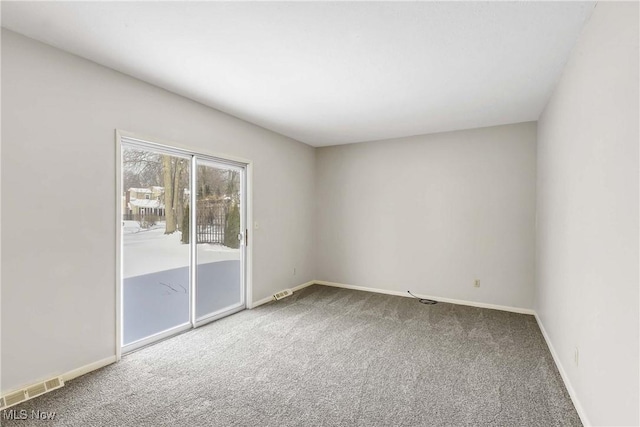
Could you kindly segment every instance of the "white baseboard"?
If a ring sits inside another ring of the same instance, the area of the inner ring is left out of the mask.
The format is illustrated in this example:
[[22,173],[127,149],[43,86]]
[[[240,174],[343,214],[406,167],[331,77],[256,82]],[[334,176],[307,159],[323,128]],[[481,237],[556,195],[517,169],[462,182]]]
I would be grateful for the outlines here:
[[297,286],[291,289],[295,292],[312,285],[317,283],[317,281],[313,280],[308,282],[307,282]]
[[[269,302],[273,301],[273,296],[270,296],[254,302],[253,302],[249,308],[252,309]],[[298,291],[311,285],[318,283],[317,281],[310,281],[296,286],[291,290],[294,292]]]
[[[534,310],[525,308],[513,307],[463,300],[418,294],[414,294],[419,298],[430,299],[441,302],[462,305],[512,312],[522,314],[534,315],[535,314]],[[320,281],[315,281],[314,283],[327,286],[349,289],[371,292],[404,297],[412,297],[407,292],[387,290],[383,289],[358,286],[343,284],[334,282]]]
[[6,391],[2,391],[1,396],[5,396],[19,390],[24,389],[40,382],[48,380],[55,377],[62,377],[63,381],[66,382],[98,369],[116,362],[116,356],[114,355],[72,370],[62,374],[52,374],[44,377],[40,380],[24,386]]
[[116,362],[116,357],[115,355],[97,361],[73,370],[66,373],[62,374],[63,380],[66,382],[88,373],[94,371],[111,364]]
[[583,425],[586,427],[592,425],[589,420],[570,382],[569,378],[551,341],[537,313],[534,314],[534,315],[554,361],[557,367],[565,386]]
[[[507,306],[471,301],[454,299],[420,294],[415,294],[418,298],[432,299],[440,302],[484,308],[492,309],[511,312],[522,314],[534,315],[536,313],[531,309]],[[359,286],[319,280],[313,280],[297,286],[291,289],[295,292],[314,284],[369,292],[406,297],[412,297],[406,292]],[[253,302],[249,308],[255,308],[268,302],[273,301],[273,297],[269,296],[260,300]]]
[[271,301],[273,301],[273,296],[268,296],[270,297],[267,297],[257,301],[255,301],[247,308],[252,309],[257,308],[257,307],[265,304]]

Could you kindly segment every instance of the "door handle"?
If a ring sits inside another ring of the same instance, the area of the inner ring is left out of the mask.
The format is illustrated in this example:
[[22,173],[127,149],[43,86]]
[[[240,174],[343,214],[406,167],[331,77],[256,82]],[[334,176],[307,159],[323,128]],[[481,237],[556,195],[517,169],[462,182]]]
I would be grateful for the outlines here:
[[248,230],[245,230],[245,233],[238,233],[237,237],[239,241],[243,243],[246,246],[248,246]]

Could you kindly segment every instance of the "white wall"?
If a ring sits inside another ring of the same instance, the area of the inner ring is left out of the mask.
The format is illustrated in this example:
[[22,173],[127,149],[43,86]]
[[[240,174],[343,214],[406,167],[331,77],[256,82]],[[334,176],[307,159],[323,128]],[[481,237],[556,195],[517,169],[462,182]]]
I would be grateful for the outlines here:
[[313,228],[314,214],[314,148],[224,114],[140,81],[3,29],[2,42],[2,390],[6,391],[54,374],[63,373],[115,354],[115,270],[115,158],[114,129],[118,128],[177,142],[199,149],[239,156],[254,161],[254,219],[260,223],[260,230],[253,230],[254,260],[254,301],[314,278]]
[[[317,150],[317,270],[321,280],[402,292],[408,290],[420,294],[531,309],[533,302],[535,235],[535,179],[536,123],[511,125],[420,136],[361,144],[321,148]],[[480,288],[473,288],[475,278],[482,280]]]
[[[600,2],[585,27],[551,99],[540,119],[538,130],[537,263],[536,310],[588,420],[595,425],[638,425],[639,314],[638,238],[639,234],[638,185],[639,160],[638,53],[638,3],[616,3]],[[579,367],[573,360],[575,347],[579,347]]]

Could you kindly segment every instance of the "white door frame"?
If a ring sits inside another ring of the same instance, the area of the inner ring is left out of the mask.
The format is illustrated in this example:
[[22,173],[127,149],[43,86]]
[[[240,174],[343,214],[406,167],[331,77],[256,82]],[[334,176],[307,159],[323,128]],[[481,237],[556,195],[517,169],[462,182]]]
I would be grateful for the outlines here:
[[[245,175],[244,194],[245,204],[244,233],[252,228],[248,225],[253,224],[253,161],[231,155],[216,153],[153,137],[145,136],[116,128],[115,132],[116,160],[116,232],[115,299],[116,311],[115,332],[116,360],[120,360],[122,356],[122,317],[123,313],[122,270],[122,235],[121,231],[122,223],[122,139],[126,138],[138,142],[143,146],[154,147],[169,152],[173,152],[177,154],[194,156],[192,162],[192,180],[195,171],[193,167],[196,157],[223,163],[234,164],[245,168]],[[245,308],[252,308],[253,295],[252,264],[253,233],[249,232],[245,239],[246,245],[244,249],[244,270],[242,274],[244,281]],[[243,309],[242,307],[206,319],[196,324],[193,314],[190,316],[193,328]],[[195,226],[190,228],[192,242],[193,242]],[[195,295],[192,283],[192,299]],[[192,215],[195,216],[195,209],[191,209]],[[196,311],[191,303],[191,310]],[[195,197],[193,190],[191,198]],[[195,251],[193,244],[191,251]]]
[[[219,159],[206,156],[194,156],[192,166],[192,181],[194,186],[197,185],[197,170],[198,166],[202,166],[214,168],[222,168],[226,166],[230,169],[240,172],[240,178],[241,210],[245,215],[241,215],[240,222],[241,241],[240,243],[241,265],[246,266],[246,237],[248,228],[246,214],[246,188],[247,188],[246,169],[245,165],[238,166],[234,164],[221,163]],[[198,318],[196,311],[198,266],[198,253],[196,245],[191,246],[192,252],[193,267],[192,278],[192,306],[191,321],[195,328],[231,314],[241,311],[247,307],[247,297],[246,287],[241,287],[241,298],[238,303],[204,315]],[[197,224],[197,192],[193,191],[191,195],[191,206],[195,207],[190,211],[192,224]],[[191,236],[191,241],[197,242],[195,226],[190,229]],[[246,269],[242,267],[240,278],[241,284],[245,283]]]

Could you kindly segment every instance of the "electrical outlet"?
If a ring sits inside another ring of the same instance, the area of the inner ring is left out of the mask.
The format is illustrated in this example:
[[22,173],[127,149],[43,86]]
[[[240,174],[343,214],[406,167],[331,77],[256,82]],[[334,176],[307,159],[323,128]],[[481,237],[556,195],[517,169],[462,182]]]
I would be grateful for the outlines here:
[[476,279],[474,283],[474,287],[479,288],[480,286],[480,280],[478,279]]
[[576,347],[574,351],[574,362],[577,368],[579,365],[579,351],[577,347]]

